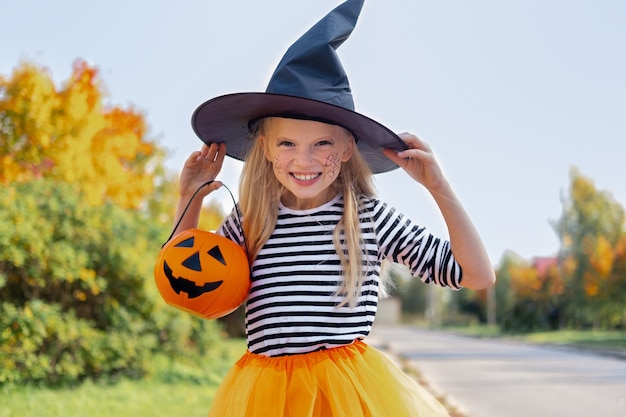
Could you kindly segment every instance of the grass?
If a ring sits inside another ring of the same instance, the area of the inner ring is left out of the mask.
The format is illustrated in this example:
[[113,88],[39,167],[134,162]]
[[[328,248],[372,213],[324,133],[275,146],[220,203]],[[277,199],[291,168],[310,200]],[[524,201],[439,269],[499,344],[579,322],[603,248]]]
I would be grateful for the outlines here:
[[587,331],[567,330],[543,332],[533,333],[519,337],[523,340],[532,343],[572,346],[587,349],[614,350],[623,350],[626,354],[626,332],[616,331],[594,330]]
[[[115,383],[104,383],[86,382],[77,387],[60,389],[14,386],[0,388],[0,417],[29,417],[33,416],[60,417],[97,417],[124,416],[143,417],[176,416],[205,417],[208,413],[212,399],[222,377],[236,360],[245,350],[245,341],[239,340],[226,341],[223,353],[210,361],[211,365],[201,364],[197,367],[198,372],[187,378],[187,364],[159,364],[157,375],[150,379],[136,380],[124,379]],[[196,377],[199,372],[206,373],[203,378]]]
[[106,386],[97,384],[87,383],[77,388],[60,390],[17,387],[4,390],[0,402],[0,417],[45,416],[51,417],[62,416],[88,416],[92,417],[117,416],[166,416],[181,415],[202,417],[207,415],[216,387],[206,387],[188,384],[177,384],[173,385],[154,382],[125,380],[117,384]]
[[445,329],[461,334],[477,337],[502,337],[529,343],[550,345],[565,346],[590,350],[596,350],[600,353],[605,352],[614,352],[626,354],[626,331],[612,330],[564,330],[537,332],[525,334],[502,334],[497,327],[481,326],[473,326]]

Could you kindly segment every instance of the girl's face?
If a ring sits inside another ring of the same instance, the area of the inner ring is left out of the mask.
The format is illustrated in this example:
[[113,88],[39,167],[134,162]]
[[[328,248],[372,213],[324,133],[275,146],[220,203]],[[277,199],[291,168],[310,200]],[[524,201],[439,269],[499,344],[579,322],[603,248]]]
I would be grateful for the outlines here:
[[265,156],[272,163],[275,176],[287,191],[282,198],[282,202],[285,206],[295,209],[308,209],[317,207],[331,200],[335,194],[331,186],[338,176],[341,168],[342,163],[349,160],[353,152],[354,140],[345,129],[337,126],[315,121],[273,117],[266,122],[264,132],[258,139],[262,141]]

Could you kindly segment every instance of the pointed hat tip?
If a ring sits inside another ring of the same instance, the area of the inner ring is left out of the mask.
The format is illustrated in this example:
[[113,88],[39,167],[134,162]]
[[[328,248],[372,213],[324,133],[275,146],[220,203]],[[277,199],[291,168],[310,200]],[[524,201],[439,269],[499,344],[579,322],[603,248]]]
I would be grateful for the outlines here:
[[365,0],[347,0],[332,10],[322,18],[289,47],[271,77],[266,89],[267,93],[287,94],[326,102],[355,110],[347,75],[335,50],[350,36],[355,26]]

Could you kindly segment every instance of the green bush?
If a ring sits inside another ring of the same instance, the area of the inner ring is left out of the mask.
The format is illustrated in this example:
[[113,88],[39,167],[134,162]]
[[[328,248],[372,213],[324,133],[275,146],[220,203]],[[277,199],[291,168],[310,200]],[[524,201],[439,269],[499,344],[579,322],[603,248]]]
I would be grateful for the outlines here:
[[535,300],[527,298],[523,298],[515,303],[509,312],[507,312],[501,320],[500,329],[506,333],[527,333],[541,331],[558,330],[558,309],[554,307],[549,303]]
[[44,303],[39,300],[33,300],[20,308],[5,302],[0,308],[0,327],[5,329],[0,347],[0,383],[18,383],[22,382],[39,383],[68,384],[89,377],[124,374],[133,376],[145,367],[144,352],[154,345],[154,338],[143,334],[139,339],[132,334],[108,333],[94,328],[89,321],[77,318],[72,311],[63,313],[58,305]]
[[125,210],[111,204],[95,207],[87,204],[71,185],[43,180],[31,181],[0,188],[0,314],[0,383],[24,383],[69,384],[83,379],[123,375],[140,376],[151,372],[150,357],[156,353],[163,353],[175,358],[208,352],[220,342],[220,331],[217,323],[199,319],[165,304],[155,288],[152,269],[163,239],[169,232],[140,211]]

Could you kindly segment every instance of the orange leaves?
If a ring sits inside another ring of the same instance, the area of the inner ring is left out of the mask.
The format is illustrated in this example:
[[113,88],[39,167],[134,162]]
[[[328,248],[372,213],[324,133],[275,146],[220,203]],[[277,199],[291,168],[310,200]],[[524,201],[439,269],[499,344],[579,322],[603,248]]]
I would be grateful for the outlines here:
[[536,299],[546,298],[550,295],[560,295],[563,291],[563,285],[562,278],[558,270],[558,262],[556,258],[535,258],[532,263],[520,262],[509,264],[508,272],[510,279],[510,285],[515,294],[521,298]]
[[575,273],[578,268],[582,277],[582,286],[587,297],[595,297],[601,295],[606,282],[611,275],[616,254],[613,247],[607,238],[601,235],[597,236],[588,234],[580,238],[580,252],[584,258],[577,258],[571,255],[566,258],[570,267],[567,271],[571,274]]
[[563,271],[566,279],[568,294],[579,304],[583,302],[580,294],[590,299],[607,299],[612,297],[614,289],[620,287],[614,282],[626,279],[619,266],[624,258],[620,243],[625,237],[625,210],[608,192],[597,189],[591,180],[585,177],[574,169],[571,173],[570,193],[564,203],[563,213],[557,225],[557,231],[561,239],[563,259]]
[[533,298],[536,294],[537,291],[541,289],[541,283],[538,277],[537,270],[529,265],[516,265],[508,270],[511,278],[510,284],[512,288],[517,295],[521,297],[526,297]]
[[138,208],[152,190],[156,164],[150,164],[161,152],[154,143],[146,139],[147,127],[143,115],[132,109],[104,105],[103,100],[104,95],[96,69],[83,61],[77,61],[71,75],[58,90],[46,70],[29,63],[23,63],[16,68],[10,78],[0,78],[0,182],[23,181],[39,177],[45,177],[78,184],[89,202],[95,205],[111,200],[124,208]]
[[[606,278],[608,276],[612,269],[615,256],[615,253],[611,244],[605,236],[598,236],[595,241],[595,245],[591,245],[587,249],[587,253],[589,257],[590,264],[600,277]],[[588,241],[592,239],[584,239]]]
[[64,93],[69,93],[70,98],[72,96],[80,101],[74,101],[73,104],[78,104],[78,109],[82,108],[99,109],[101,106],[102,93],[99,87],[97,70],[93,67],[90,67],[85,61],[78,61],[74,64],[72,76],[65,86]]

